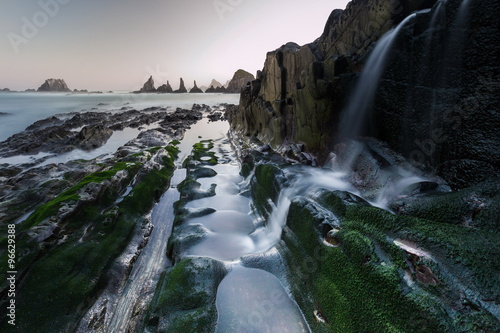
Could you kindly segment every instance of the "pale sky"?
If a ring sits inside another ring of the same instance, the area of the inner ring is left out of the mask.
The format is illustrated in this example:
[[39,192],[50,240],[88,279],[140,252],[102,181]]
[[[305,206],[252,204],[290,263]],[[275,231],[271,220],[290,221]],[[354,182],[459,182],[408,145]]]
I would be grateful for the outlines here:
[[239,67],[254,74],[263,67],[266,53],[292,41],[302,45],[313,41],[321,35],[329,15],[334,8],[344,9],[349,0],[126,0],[0,0],[0,89],[5,87],[15,90],[36,89],[48,78],[60,78],[65,80],[70,89],[107,90],[133,90],[139,88],[149,76],[153,75],[156,87],[169,80],[174,89],[178,88],[179,80],[182,76],[189,89],[197,79],[198,86],[207,85],[213,78],[225,84]]

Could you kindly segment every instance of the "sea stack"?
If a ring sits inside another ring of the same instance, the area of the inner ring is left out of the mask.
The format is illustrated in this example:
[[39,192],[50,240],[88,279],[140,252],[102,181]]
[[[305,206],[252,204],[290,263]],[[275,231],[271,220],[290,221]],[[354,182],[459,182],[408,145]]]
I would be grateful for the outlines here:
[[68,87],[63,79],[56,79],[50,78],[52,79],[47,79],[38,89],[37,91],[42,92],[71,92],[71,91]]
[[145,83],[143,86],[143,88],[141,88],[139,92],[142,93],[149,93],[156,92],[156,89],[154,85],[154,81],[151,75],[150,77]]
[[186,93],[188,92],[186,88],[185,87],[184,82],[182,78],[180,78],[180,85],[178,90],[174,91],[174,93]]
[[240,69],[235,72],[235,73],[233,77],[229,83],[226,89],[228,93],[240,93],[242,87],[244,87],[247,83],[252,81],[255,80],[255,76],[250,73],[244,70]]
[[172,93],[173,91],[173,90],[168,80],[167,83],[168,84],[164,84],[158,87],[157,92],[160,93]]
[[188,92],[193,93],[203,93],[203,92],[197,85],[196,81],[194,81],[194,87]]

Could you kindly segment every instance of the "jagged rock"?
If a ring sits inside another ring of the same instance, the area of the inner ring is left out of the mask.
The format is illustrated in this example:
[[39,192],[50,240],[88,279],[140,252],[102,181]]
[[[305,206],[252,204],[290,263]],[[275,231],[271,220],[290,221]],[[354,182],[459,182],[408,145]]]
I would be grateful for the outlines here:
[[227,93],[227,91],[225,87],[224,86],[216,87],[214,87],[213,85],[204,92],[206,93]]
[[10,92],[12,91],[8,88],[2,88],[4,89],[0,89],[0,92]]
[[213,86],[215,88],[223,87],[223,84],[218,81],[214,79],[213,79],[210,84],[209,86]]
[[154,81],[151,75],[150,78],[146,81],[144,85],[140,90],[139,92],[142,93],[149,93],[156,92],[156,89],[154,85]]
[[173,90],[168,80],[167,83],[168,84],[164,84],[158,87],[157,92],[160,93],[172,93],[173,91]]
[[249,82],[254,80],[255,78],[252,74],[245,71],[241,69],[240,69],[235,72],[235,73],[233,77],[227,86],[227,89],[226,89],[228,93],[240,93],[242,87],[243,87]]
[[66,84],[63,79],[47,79],[38,89],[37,91],[42,92],[69,92],[71,91]]
[[203,93],[203,91],[199,88],[197,86],[196,81],[194,81],[194,87],[188,92],[191,93]]
[[184,82],[182,78],[180,78],[180,82],[179,89],[174,91],[174,93],[186,93],[188,92],[186,88],[185,87]]

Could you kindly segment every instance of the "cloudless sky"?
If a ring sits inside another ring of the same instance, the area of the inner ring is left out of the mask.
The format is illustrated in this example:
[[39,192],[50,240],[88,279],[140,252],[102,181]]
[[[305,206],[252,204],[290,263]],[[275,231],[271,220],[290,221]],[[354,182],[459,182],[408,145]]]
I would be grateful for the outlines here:
[[108,90],[133,90],[139,88],[151,74],[157,86],[169,80],[174,89],[178,88],[179,78],[183,77],[189,89],[197,79],[198,86],[207,85],[213,78],[225,84],[239,67],[254,74],[263,67],[266,53],[292,41],[301,45],[314,41],[322,33],[328,17],[334,8],[344,9],[349,0],[127,0],[0,0],[0,89],[6,87],[16,90],[37,88],[48,78],[63,78],[71,89]]

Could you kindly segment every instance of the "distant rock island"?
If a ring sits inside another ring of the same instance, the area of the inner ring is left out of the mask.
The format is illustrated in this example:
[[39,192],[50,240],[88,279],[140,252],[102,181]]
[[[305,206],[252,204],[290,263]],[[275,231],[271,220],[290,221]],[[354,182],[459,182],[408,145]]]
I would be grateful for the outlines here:
[[198,87],[196,80],[194,82],[194,86],[188,91],[185,85],[183,78],[180,78],[179,89],[174,90],[168,81],[157,88],[155,88],[154,80],[152,76],[144,83],[142,88],[134,93],[205,93],[240,93],[242,87],[243,87],[249,82],[255,80],[254,75],[244,70],[240,69],[235,72],[232,79],[228,83],[227,88],[217,80],[212,79],[209,88],[203,87]]
[[63,79],[56,79],[50,78],[52,79],[48,79],[39,87],[37,91],[40,92],[71,92],[67,85]]

